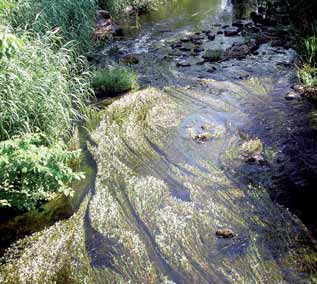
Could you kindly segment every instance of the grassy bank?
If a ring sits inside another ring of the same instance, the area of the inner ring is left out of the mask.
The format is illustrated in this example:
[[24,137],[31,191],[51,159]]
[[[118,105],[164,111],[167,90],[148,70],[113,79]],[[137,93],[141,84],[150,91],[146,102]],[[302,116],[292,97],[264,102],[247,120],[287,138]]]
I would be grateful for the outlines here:
[[52,199],[57,193],[71,194],[70,184],[75,180],[82,178],[81,174],[76,172],[72,164],[74,159],[78,159],[79,152],[66,144],[72,135],[75,121],[84,120],[87,109],[87,102],[93,93],[90,86],[90,76],[87,61],[79,55],[90,48],[89,38],[93,29],[94,15],[96,7],[92,1],[17,1],[9,0],[1,2],[0,11],[0,58],[0,179],[0,207],[10,207],[21,210],[33,209],[41,202]]
[[292,25],[296,34],[297,40],[297,48],[301,57],[302,61],[302,66],[299,67],[298,72],[299,78],[302,84],[311,89],[312,93],[317,86],[317,17],[316,13],[317,9],[317,2],[309,0],[288,0],[287,3],[289,9],[289,13]]
[[72,195],[71,185],[73,181],[83,178],[82,174],[76,172],[74,160],[78,160],[80,153],[71,141],[77,121],[86,121],[88,128],[95,123],[95,111],[88,106],[94,95],[94,90],[101,90],[105,95],[125,92],[137,86],[136,75],[130,68],[116,67],[92,72],[85,55],[95,50],[93,37],[96,21],[96,9],[106,8],[117,15],[129,5],[139,9],[147,6],[154,1],[132,1],[112,0],[108,1],[86,0],[2,0],[0,4],[0,165],[0,208],[11,208],[21,210],[30,210],[61,193]]

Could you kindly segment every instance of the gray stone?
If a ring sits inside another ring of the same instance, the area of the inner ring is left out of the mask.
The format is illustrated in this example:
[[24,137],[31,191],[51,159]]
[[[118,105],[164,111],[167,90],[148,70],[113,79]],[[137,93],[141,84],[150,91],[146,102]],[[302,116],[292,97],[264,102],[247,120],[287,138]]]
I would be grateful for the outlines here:
[[224,53],[223,50],[219,49],[213,49],[215,50],[209,49],[208,49],[202,57],[207,61],[212,62],[216,61],[221,60],[221,57],[222,59]]
[[226,29],[225,28],[224,35],[229,37],[230,36],[234,36],[238,35],[239,31],[239,28],[235,27],[230,27]]

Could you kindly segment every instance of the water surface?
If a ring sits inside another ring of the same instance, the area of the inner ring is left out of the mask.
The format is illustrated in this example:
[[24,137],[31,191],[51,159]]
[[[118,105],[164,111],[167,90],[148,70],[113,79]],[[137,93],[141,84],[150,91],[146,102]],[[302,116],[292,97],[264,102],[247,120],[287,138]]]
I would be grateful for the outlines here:
[[[186,284],[223,283],[284,283],[314,283],[316,252],[315,243],[303,223],[287,209],[273,202],[269,193],[275,188],[277,177],[276,165],[286,157],[283,146],[298,121],[297,115],[302,113],[300,124],[303,128],[310,118],[304,116],[311,106],[305,101],[286,101],[284,97],[296,76],[290,65],[296,58],[294,51],[262,45],[258,55],[251,55],[241,61],[233,59],[225,62],[200,64],[201,58],[187,52],[177,52],[170,46],[180,39],[206,29],[217,32],[226,24],[231,24],[234,7],[226,1],[200,0],[174,2],[164,8],[138,19],[138,30],[128,29],[125,37],[114,42],[103,50],[105,64],[118,61],[126,55],[133,53],[140,61],[135,67],[140,76],[141,91],[127,95],[113,103],[105,111],[104,118],[92,136],[98,146],[89,145],[97,164],[96,184],[88,192],[77,211],[72,217],[24,239],[8,250],[1,268],[2,283],[131,283],[135,284],[168,283]],[[240,37],[226,38],[220,33],[213,42],[203,38],[203,48],[225,48],[245,39]],[[233,230],[235,237],[227,239],[216,237],[216,231],[223,228]],[[262,156],[261,162],[249,160],[254,153]],[[177,63],[184,60],[191,64],[187,67],[178,67]],[[200,141],[196,135],[208,134],[206,141]]]

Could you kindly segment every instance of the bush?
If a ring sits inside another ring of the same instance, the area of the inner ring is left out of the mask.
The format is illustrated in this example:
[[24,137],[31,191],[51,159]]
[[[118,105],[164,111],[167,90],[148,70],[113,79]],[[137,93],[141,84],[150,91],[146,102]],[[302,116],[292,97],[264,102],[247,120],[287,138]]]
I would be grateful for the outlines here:
[[118,16],[123,12],[125,8],[129,7],[129,6],[134,8],[134,10],[139,11],[144,11],[152,9],[156,7],[159,3],[164,2],[161,0],[98,0],[98,5],[103,9],[110,11],[113,15]]
[[24,31],[26,29],[42,35],[49,31],[53,31],[57,32],[63,40],[63,43],[74,40],[81,50],[82,49],[87,50],[90,46],[95,23],[96,4],[96,0],[22,0],[6,0],[6,5],[10,7],[4,10],[4,17],[9,24],[15,29],[20,28]]
[[46,136],[55,139],[67,133],[71,129],[73,120],[82,118],[84,112],[86,108],[84,104],[91,92],[89,82],[88,74],[76,75],[84,66],[73,59],[71,52],[63,48],[57,50],[51,47],[51,43],[53,35],[40,39],[37,38],[31,41],[24,39],[24,48],[20,51],[12,55],[10,58],[4,57],[0,62],[0,141],[9,139],[13,136],[33,132],[44,132]]
[[50,200],[58,193],[62,193],[67,196],[72,194],[72,190],[68,185],[73,181],[83,178],[82,173],[75,173],[67,164],[73,159],[78,158],[79,151],[67,151],[64,144],[60,142],[51,147],[45,145],[47,138],[42,134],[33,134],[31,135],[26,135],[21,138],[16,138],[0,143],[0,207],[7,206],[12,206],[22,210],[29,210],[35,208],[39,201]]
[[69,151],[61,139],[67,140],[70,136],[76,120],[82,120],[87,118],[88,108],[86,104],[92,92],[90,85],[90,73],[86,71],[88,66],[86,60],[77,56],[79,52],[88,51],[92,43],[92,33],[94,29],[96,6],[95,0],[2,0],[0,4],[0,182],[0,207],[10,206],[22,210],[35,208],[39,202],[52,199],[58,192],[68,195],[72,192],[69,186],[73,180],[82,178],[81,174],[75,173],[69,165],[74,165],[79,155],[79,151]]
[[302,83],[306,86],[313,87],[317,86],[317,68],[315,67],[310,66],[309,64],[305,64],[300,68],[298,70],[298,75],[300,79],[301,83]]
[[133,89],[137,88],[138,84],[137,83],[137,74],[130,68],[125,67],[121,66],[111,67],[106,69],[102,69],[95,71],[92,82],[93,87],[97,92],[101,92],[107,94],[117,94],[126,92]]

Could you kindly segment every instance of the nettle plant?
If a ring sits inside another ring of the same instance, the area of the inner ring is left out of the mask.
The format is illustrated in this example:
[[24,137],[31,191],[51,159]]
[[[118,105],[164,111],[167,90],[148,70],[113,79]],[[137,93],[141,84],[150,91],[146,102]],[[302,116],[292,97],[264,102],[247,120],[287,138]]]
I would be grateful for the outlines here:
[[19,210],[30,210],[35,208],[42,201],[47,201],[53,199],[59,192],[69,197],[74,193],[70,185],[74,181],[84,179],[83,173],[75,172],[69,165],[74,159],[78,159],[80,155],[80,151],[71,151],[67,150],[65,144],[61,141],[50,146],[47,142],[47,137],[43,134],[28,134],[20,138],[20,136],[0,143],[0,207],[13,207]]

